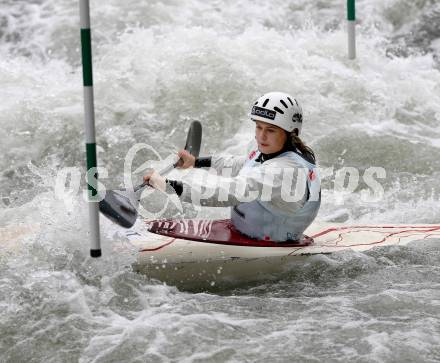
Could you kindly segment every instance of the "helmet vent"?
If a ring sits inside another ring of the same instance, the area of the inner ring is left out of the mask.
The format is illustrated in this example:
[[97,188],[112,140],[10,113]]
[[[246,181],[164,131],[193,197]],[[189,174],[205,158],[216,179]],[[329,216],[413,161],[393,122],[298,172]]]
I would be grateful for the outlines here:
[[258,104],[258,101],[257,101],[253,104],[256,105]]
[[266,99],[263,104],[262,107],[265,107],[269,101],[269,99]]
[[281,104],[287,109],[288,107],[284,100],[280,100]]
[[284,110],[283,112],[280,108],[277,107],[274,107],[274,110],[282,114],[284,114]]
[[287,97],[287,98],[293,107],[293,103],[290,97]]

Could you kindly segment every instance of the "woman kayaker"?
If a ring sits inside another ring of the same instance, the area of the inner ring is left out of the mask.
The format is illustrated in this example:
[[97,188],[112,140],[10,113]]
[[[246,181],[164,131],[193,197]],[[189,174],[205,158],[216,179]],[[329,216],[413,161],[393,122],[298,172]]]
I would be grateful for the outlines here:
[[[270,92],[260,97],[252,106],[250,117],[255,123],[255,138],[259,147],[247,156],[217,156],[196,158],[183,149],[177,153],[181,160],[177,168],[214,168],[220,175],[225,168],[229,168],[229,178],[223,178],[210,193],[201,193],[208,188],[202,181],[179,181],[166,179],[153,170],[143,178],[157,189],[165,190],[166,184],[170,185],[183,201],[192,202],[195,196],[210,195],[199,201],[202,206],[220,207],[231,206],[231,221],[237,230],[251,238],[281,242],[286,241],[295,241],[301,239],[303,231],[310,225],[317,215],[321,203],[320,181],[313,151],[303,143],[299,137],[302,126],[302,110],[296,99],[283,92]],[[241,190],[240,199],[236,190]],[[247,200],[253,195],[252,200]]]

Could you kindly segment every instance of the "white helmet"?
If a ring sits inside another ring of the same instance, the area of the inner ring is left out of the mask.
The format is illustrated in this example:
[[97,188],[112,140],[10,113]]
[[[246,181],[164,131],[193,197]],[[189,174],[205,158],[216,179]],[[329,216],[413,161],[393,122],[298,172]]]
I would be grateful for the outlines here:
[[302,109],[296,99],[283,92],[270,92],[260,97],[253,105],[250,116],[253,121],[262,121],[279,127],[288,132],[293,131],[296,127],[298,130],[298,136],[302,126]]

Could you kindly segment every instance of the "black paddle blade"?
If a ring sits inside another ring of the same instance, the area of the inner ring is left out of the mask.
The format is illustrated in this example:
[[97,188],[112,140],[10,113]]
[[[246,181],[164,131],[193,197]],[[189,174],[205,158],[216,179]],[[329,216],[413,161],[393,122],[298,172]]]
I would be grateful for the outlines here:
[[117,191],[109,190],[106,194],[105,198],[99,202],[99,208],[102,213],[111,220],[117,224],[123,227],[128,228],[132,227],[136,221],[137,217],[137,211],[128,197],[124,195]]
[[200,152],[202,135],[202,126],[200,122],[198,121],[193,121],[190,126],[188,133],[186,142],[185,146],[185,150],[189,151],[192,156],[198,157]]

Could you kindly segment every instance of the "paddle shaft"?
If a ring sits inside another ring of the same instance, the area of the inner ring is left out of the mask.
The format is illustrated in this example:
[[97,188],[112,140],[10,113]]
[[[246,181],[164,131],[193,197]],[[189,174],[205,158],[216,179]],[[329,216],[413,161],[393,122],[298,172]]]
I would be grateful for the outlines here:
[[[105,198],[100,201],[99,204],[100,211],[107,217],[120,226],[127,228],[131,228],[136,221],[138,214],[137,208],[143,188],[147,186],[152,186],[148,182],[144,182],[132,189],[124,190],[109,190],[106,194]],[[201,145],[202,129],[200,122],[197,121],[193,121],[190,126],[185,146],[185,150],[191,153],[193,156],[198,157]],[[160,176],[168,173],[176,167],[182,159],[181,159],[159,171]]]
[[[176,163],[168,165],[168,166],[159,171],[159,173],[161,176],[165,175],[175,168],[176,168],[180,160],[182,160],[183,159],[179,159]],[[146,181],[141,184],[137,186],[134,188],[134,192],[137,192],[147,186],[152,186],[147,182],[149,181]]]
[[[202,129],[201,125],[199,121],[193,121],[190,126],[187,137],[186,142],[184,149],[194,156],[198,158],[200,150],[202,133]],[[159,171],[159,175],[165,175],[175,168],[176,168],[179,162],[184,160],[180,159],[173,164],[169,165],[163,169]],[[144,182],[134,188],[134,192],[137,192],[150,184],[148,182]]]

